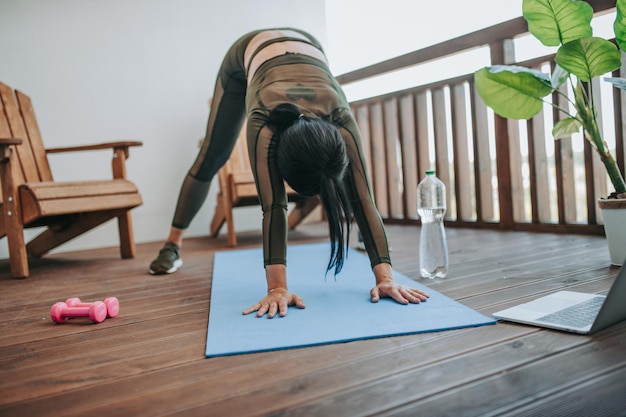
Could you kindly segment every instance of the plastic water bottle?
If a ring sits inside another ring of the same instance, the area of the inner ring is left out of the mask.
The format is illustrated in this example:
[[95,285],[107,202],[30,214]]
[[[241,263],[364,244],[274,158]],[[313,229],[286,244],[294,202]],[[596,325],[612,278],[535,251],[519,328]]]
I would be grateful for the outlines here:
[[442,278],[446,277],[448,268],[448,247],[443,222],[444,215],[446,211],[446,196],[444,183],[436,177],[435,171],[430,170],[426,172],[426,177],[419,183],[417,193],[418,194],[417,209],[421,222],[420,244],[419,248],[420,266],[420,275],[425,278]]

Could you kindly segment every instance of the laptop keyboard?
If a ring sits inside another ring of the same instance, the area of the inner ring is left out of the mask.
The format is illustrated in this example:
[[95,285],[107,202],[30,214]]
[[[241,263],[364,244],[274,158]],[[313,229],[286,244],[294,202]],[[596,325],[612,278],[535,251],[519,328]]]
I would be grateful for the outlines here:
[[600,309],[604,301],[605,297],[599,296],[564,309],[544,316],[537,319],[538,321],[577,328],[581,328],[592,324]]

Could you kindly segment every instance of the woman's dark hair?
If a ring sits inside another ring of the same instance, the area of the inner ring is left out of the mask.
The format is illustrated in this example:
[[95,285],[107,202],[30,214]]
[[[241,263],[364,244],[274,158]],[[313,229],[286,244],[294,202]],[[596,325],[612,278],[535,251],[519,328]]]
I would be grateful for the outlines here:
[[346,174],[349,160],[345,143],[337,127],[328,121],[318,118],[310,118],[303,116],[298,108],[290,103],[277,106],[270,114],[268,124],[274,129],[276,142],[276,161],[281,176],[296,192],[307,197],[319,195],[328,220],[331,249],[331,255],[327,268],[328,272],[334,267],[336,276],[341,270],[346,253],[344,249],[348,245],[352,218],[352,208],[344,186],[343,178]]

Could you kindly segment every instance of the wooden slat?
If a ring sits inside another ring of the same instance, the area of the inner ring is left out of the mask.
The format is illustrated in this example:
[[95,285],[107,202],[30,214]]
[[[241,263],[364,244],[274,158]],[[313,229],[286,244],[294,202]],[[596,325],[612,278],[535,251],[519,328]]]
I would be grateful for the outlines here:
[[[555,147],[557,187],[559,219],[560,222],[573,223],[577,221],[577,205],[572,202],[576,202],[576,175],[574,165],[574,161],[572,141],[572,136],[556,140]],[[560,94],[556,93],[552,96],[559,108],[568,108],[569,104],[563,94],[567,89],[567,85],[559,87]],[[568,116],[559,111],[555,111],[552,118],[556,121],[561,120]]]
[[134,194],[139,193],[136,185],[131,182],[124,180],[90,180],[92,181],[69,182],[49,182],[27,183],[22,186],[22,192],[32,194],[34,199],[41,200],[47,200],[78,197],[87,197],[120,194]]
[[355,108],[353,111],[361,136],[363,154],[367,163],[367,175],[371,182],[372,180],[372,166],[371,147],[369,114],[367,105],[363,105]]
[[34,182],[42,180],[40,179],[33,151],[28,141],[28,137],[15,95],[12,89],[6,85],[0,82],[0,95],[11,133],[12,137],[23,139],[23,144],[16,146],[16,152],[23,177],[27,181]]
[[[11,138],[11,133],[5,113],[3,103],[3,102],[0,98],[0,138]],[[0,189],[0,203],[4,202],[3,201],[3,197]],[[14,152],[14,147],[10,147],[10,152]],[[3,158],[6,155],[2,155]]]
[[468,130],[469,132],[469,123],[467,119],[467,109],[466,84],[457,84],[452,87],[451,94],[451,106],[454,150],[453,148],[455,175],[455,199],[457,207],[457,218],[465,220],[476,219],[473,200],[474,193],[473,180],[473,172],[470,162],[472,158],[470,156]]
[[535,192],[531,192],[531,206],[537,211],[532,213],[533,220],[537,220],[543,223],[548,223],[553,220],[550,212],[550,208],[553,193],[550,193],[549,182],[553,175],[549,175],[548,170],[548,158],[546,152],[545,121],[543,113],[539,113],[537,116],[533,117],[531,125],[533,130],[529,133],[530,137],[529,144],[531,141],[533,154],[529,158],[529,165],[531,165],[531,172],[530,181],[532,185],[531,188]]
[[[593,189],[594,193],[594,200],[593,209],[596,210],[596,218],[599,223],[603,223],[602,213],[597,204],[597,200],[608,196],[607,177],[606,169],[601,161],[597,153],[595,151],[592,159],[593,163],[594,185]],[[604,132],[603,113],[602,99],[600,93],[601,90],[600,83],[603,82],[598,76],[591,81],[593,88],[595,110],[597,114],[598,127],[600,132]]]
[[[616,135],[616,160],[621,171],[626,176],[626,146],[625,142],[626,136],[626,123],[622,123],[626,115],[626,94],[615,93],[619,90],[613,90],[614,96],[614,105],[616,110],[614,115],[614,119]],[[626,52],[621,51],[622,62],[622,66],[615,72],[615,76],[623,78],[626,78]]]
[[474,84],[472,83],[473,104],[474,150],[475,172],[477,192],[476,202],[477,206],[477,217],[478,221],[493,220],[495,203],[494,198],[494,187],[492,183],[493,172],[492,165],[490,143],[491,140],[488,127],[488,117],[487,107],[479,96]]
[[8,138],[12,137],[11,131],[8,124],[8,120],[4,109],[3,100],[0,100],[0,138]]
[[417,139],[415,131],[414,106],[413,95],[406,95],[401,98],[399,103],[400,125],[401,156],[402,160],[403,196],[404,216],[409,219],[417,219],[417,188],[420,175],[418,168],[419,166],[417,158]]
[[[524,190],[522,172],[521,141],[519,127],[519,121],[512,120],[507,123],[508,133],[507,135],[509,144],[509,163],[505,169],[508,171],[510,179],[512,199],[512,207],[508,208],[512,210],[513,220],[516,222],[523,222],[528,218],[526,214],[526,204],[528,197]],[[499,166],[498,170],[501,172]]]
[[32,150],[34,159],[38,172],[40,181],[53,181],[52,173],[46,156],[46,152],[36,118],[31,99],[25,94],[17,90],[15,92],[24,124],[25,130],[28,137],[28,141]]
[[[59,215],[79,212],[104,211],[113,209],[130,208],[136,207],[142,204],[142,199],[137,193],[132,194],[124,194],[100,196],[96,198],[82,197],[62,199],[46,200],[40,201],[41,216]],[[24,210],[24,217],[26,217],[26,210]]]
[[595,205],[596,199],[594,189],[595,177],[594,160],[593,158],[597,156],[588,140],[584,140],[583,148],[585,172],[585,194],[588,222],[593,224],[598,223],[597,210],[596,212]]
[[[500,116],[494,115],[494,123],[496,156],[496,170],[498,189],[499,224],[501,229],[507,230],[512,229],[516,218],[516,208],[514,198],[516,194],[512,176],[515,171],[514,160],[510,159],[515,156],[516,149],[514,141],[516,140],[515,131],[512,127],[513,123]],[[509,64],[514,61],[514,50],[512,42],[503,40],[490,44],[491,65],[505,64]]]
[[425,175],[425,171],[436,168],[430,161],[429,149],[430,145],[429,122],[429,96],[426,91],[415,94],[415,103],[417,130],[418,166],[418,174],[419,172],[418,180],[421,180]]
[[371,150],[371,154],[377,156],[371,160],[372,179],[374,191],[374,199],[379,212],[383,217],[387,218],[390,214],[386,176],[387,168],[385,162],[386,162],[385,143],[382,105],[379,103],[374,103],[370,109],[370,124],[371,128],[370,132]]
[[[141,196],[137,193],[130,193],[128,194],[114,194],[94,196],[81,196],[62,198],[47,200],[35,200],[28,198],[22,194],[22,218],[25,224],[32,222],[42,217],[97,211],[103,211],[126,208],[128,209],[136,207],[142,204]],[[29,193],[29,197],[33,197]]]
[[398,122],[398,107],[396,99],[383,102],[384,131],[385,137],[386,173],[389,207],[389,216],[392,218],[403,218],[404,214],[401,188],[403,184],[402,172],[399,163],[401,162],[400,149],[400,140]]
[[436,153],[436,176],[446,185],[446,199],[447,205],[446,218],[456,218],[456,202],[453,198],[455,190],[455,185],[450,174],[450,151],[448,148],[448,139],[450,134],[447,123],[449,119],[446,107],[445,93],[443,89],[437,89],[432,91],[433,99],[433,114],[440,115],[434,121],[435,155]]

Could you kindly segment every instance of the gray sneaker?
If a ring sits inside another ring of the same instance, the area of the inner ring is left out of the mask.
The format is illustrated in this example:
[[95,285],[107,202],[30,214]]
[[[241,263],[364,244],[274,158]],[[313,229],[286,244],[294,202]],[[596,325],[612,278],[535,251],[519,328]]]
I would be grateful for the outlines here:
[[159,252],[158,256],[150,265],[149,273],[154,275],[169,274],[175,272],[184,264],[180,257],[179,252],[180,248],[176,245],[168,241]]

